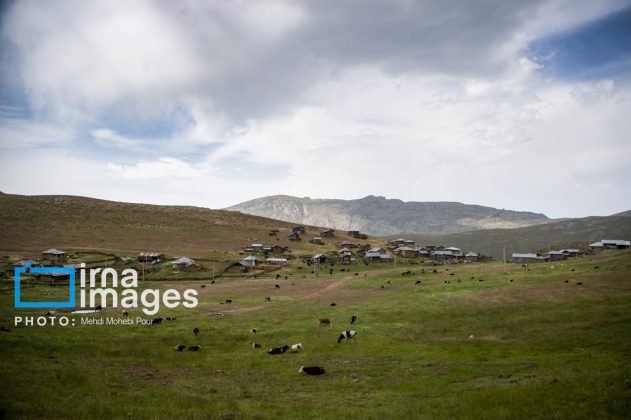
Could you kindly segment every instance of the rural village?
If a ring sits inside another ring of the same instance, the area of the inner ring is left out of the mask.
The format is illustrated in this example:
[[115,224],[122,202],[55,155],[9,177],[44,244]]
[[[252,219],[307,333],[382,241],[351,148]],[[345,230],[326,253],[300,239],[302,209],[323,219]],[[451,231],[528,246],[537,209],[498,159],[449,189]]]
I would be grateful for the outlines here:
[[[144,251],[132,256],[103,253],[72,253],[54,248],[42,251],[40,256],[30,256],[13,261],[8,257],[4,258],[5,263],[4,270],[0,272],[0,278],[11,277],[11,269],[18,267],[46,267],[51,266],[80,269],[83,262],[87,268],[112,265],[121,269],[128,266],[136,268],[143,275],[166,270],[171,273],[184,272],[191,273],[212,270],[211,279],[214,280],[222,276],[230,277],[239,275],[255,277],[278,271],[292,261],[298,270],[305,270],[311,275],[319,276],[326,266],[332,275],[334,266],[360,265],[378,267],[393,267],[412,264],[433,267],[441,265],[480,263],[495,259],[473,251],[465,251],[453,246],[431,245],[419,245],[413,240],[402,238],[385,240],[381,246],[374,246],[380,239],[372,237],[370,242],[361,242],[369,237],[356,230],[341,232],[346,239],[339,240],[340,232],[333,229],[320,229],[315,227],[295,226],[288,232],[282,232],[278,229],[270,230],[268,241],[251,242],[238,251],[241,258],[233,261],[222,259],[202,262],[186,256],[173,257],[158,251]],[[508,263],[529,263],[563,261],[569,258],[576,258],[612,250],[629,249],[631,241],[603,239],[588,245],[581,249],[565,249],[553,250],[543,253],[513,253],[504,261]],[[276,244],[279,235],[285,235],[290,244],[305,241],[323,248],[322,252],[307,255],[302,252],[297,252],[290,246]],[[36,276],[41,281],[67,281],[68,273],[39,272]],[[316,235],[307,235],[307,230],[318,231]],[[86,260],[82,260],[82,254],[91,256]],[[190,276],[185,279],[196,279]]]

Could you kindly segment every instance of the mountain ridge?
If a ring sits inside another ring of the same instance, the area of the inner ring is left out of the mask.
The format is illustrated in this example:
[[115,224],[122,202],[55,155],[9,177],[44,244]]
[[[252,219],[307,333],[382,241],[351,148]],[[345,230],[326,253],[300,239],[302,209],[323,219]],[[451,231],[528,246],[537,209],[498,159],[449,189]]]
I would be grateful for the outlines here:
[[301,198],[285,195],[274,195],[247,201],[225,208],[229,210],[295,223],[333,227],[344,230],[359,230],[368,234],[378,236],[395,235],[402,232],[439,235],[491,228],[516,228],[553,222],[553,220],[540,213],[508,210],[472,204],[449,201],[431,202],[405,201],[371,195],[355,200]]

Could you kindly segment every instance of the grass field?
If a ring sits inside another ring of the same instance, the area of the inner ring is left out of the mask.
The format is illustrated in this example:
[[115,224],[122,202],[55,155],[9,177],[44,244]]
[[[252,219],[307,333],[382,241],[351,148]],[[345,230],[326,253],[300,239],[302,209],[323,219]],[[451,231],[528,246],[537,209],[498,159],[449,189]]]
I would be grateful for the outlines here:
[[[286,280],[271,277],[220,279],[217,283],[186,281],[146,283],[140,287],[198,289],[201,301],[197,309],[162,310],[158,316],[178,318],[158,326],[108,326],[80,325],[80,318],[119,317],[118,309],[94,315],[75,315],[77,326],[14,327],[13,316],[46,313],[13,310],[13,284],[2,282],[0,325],[11,331],[0,331],[0,417],[20,418],[414,418],[629,418],[631,401],[631,251],[621,251],[557,263],[532,265],[530,271],[513,264],[489,263],[439,267],[439,272],[401,276],[405,268],[365,267],[360,273],[338,271],[318,277],[293,275]],[[301,353],[269,356],[265,348],[300,342],[305,346]],[[337,344],[339,332],[350,328],[351,315],[358,315],[356,339]],[[323,365],[328,373],[317,378],[297,373],[300,365]],[[28,293],[47,293],[51,299],[66,292],[63,287],[37,286]],[[173,347],[177,344],[201,344],[201,352],[174,352]],[[321,315],[332,319],[332,328],[317,325]],[[263,349],[251,349],[253,340],[263,344]],[[195,326],[202,330],[198,338],[191,332]],[[130,317],[149,317],[136,310]],[[256,336],[248,330],[258,328]]]

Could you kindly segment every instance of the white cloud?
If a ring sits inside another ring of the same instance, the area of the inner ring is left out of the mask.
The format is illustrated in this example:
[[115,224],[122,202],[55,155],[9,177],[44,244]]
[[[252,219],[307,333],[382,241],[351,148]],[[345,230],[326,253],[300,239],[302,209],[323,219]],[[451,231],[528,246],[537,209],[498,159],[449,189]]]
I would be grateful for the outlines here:
[[155,179],[159,180],[175,178],[179,178],[194,179],[212,173],[212,169],[201,165],[194,165],[172,157],[162,157],[155,161],[146,161],[142,160],[132,165],[121,165],[108,162],[107,166],[115,175],[124,179],[135,180]]
[[[328,85],[312,96],[320,98],[319,107],[303,107],[288,117],[262,121],[253,121],[213,156],[214,161],[233,156],[261,163],[289,164],[291,173],[278,189],[297,196],[327,197],[357,197],[370,194],[380,194],[411,200],[454,200],[495,205],[501,207],[550,212],[555,217],[596,213],[606,203],[625,201],[619,197],[609,197],[615,193],[624,195],[624,179],[629,176],[628,165],[631,159],[631,148],[624,120],[631,110],[627,90],[615,91],[609,82],[580,83],[581,90],[606,90],[609,96],[600,98],[600,102],[587,104],[576,96],[576,85],[536,85],[514,89],[513,79],[486,82],[472,95],[469,88],[478,82],[416,78],[389,78],[384,75],[350,73],[335,88]],[[598,180],[611,171],[619,172],[622,177],[603,190],[603,182],[590,180],[585,174],[594,174]],[[599,198],[590,205],[586,203],[583,194]],[[537,76],[533,74],[528,83],[534,83]]]
[[19,109],[13,109],[5,107],[0,107],[0,149],[27,149],[37,147],[42,147],[59,146],[71,143],[75,135],[73,128],[61,127],[56,123],[34,121],[18,115]]
[[94,142],[100,146],[108,148],[116,148],[128,151],[137,151],[135,152],[146,150],[150,148],[157,148],[166,143],[166,140],[157,139],[135,139],[120,135],[112,130],[104,128],[90,130],[90,133]]
[[[570,29],[627,6],[628,2],[607,1],[461,2],[445,10],[443,1],[318,2],[253,1],[245,2],[123,2],[70,0],[55,2],[16,2],[9,10],[2,27],[3,45],[10,45],[17,53],[4,59],[2,75],[11,74],[22,83],[17,86],[34,117],[0,109],[0,147],[10,152],[0,158],[6,166],[1,188],[21,192],[75,193],[121,200],[223,206],[265,194],[285,193],[303,196],[348,198],[374,194],[411,200],[451,200],[546,212],[553,216],[576,216],[630,208],[624,181],[631,180],[627,114],[631,111],[628,82],[614,80],[571,82],[546,79],[540,73],[547,60],[525,58],[523,51],[532,40]],[[54,179],[40,184],[45,158],[39,148],[55,149]],[[27,159],[11,150],[21,148],[42,165],[29,173],[19,168]]]

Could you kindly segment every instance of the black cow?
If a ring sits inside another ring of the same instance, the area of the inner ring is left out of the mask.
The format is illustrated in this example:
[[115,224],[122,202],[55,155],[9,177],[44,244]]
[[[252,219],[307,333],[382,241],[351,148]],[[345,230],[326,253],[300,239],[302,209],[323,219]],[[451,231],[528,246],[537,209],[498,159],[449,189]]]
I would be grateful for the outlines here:
[[318,366],[304,366],[299,369],[299,373],[304,373],[310,375],[321,375],[325,373],[325,368]]
[[271,348],[266,352],[271,355],[276,355],[285,353],[289,348],[289,346],[288,345],[284,345],[281,347]]

